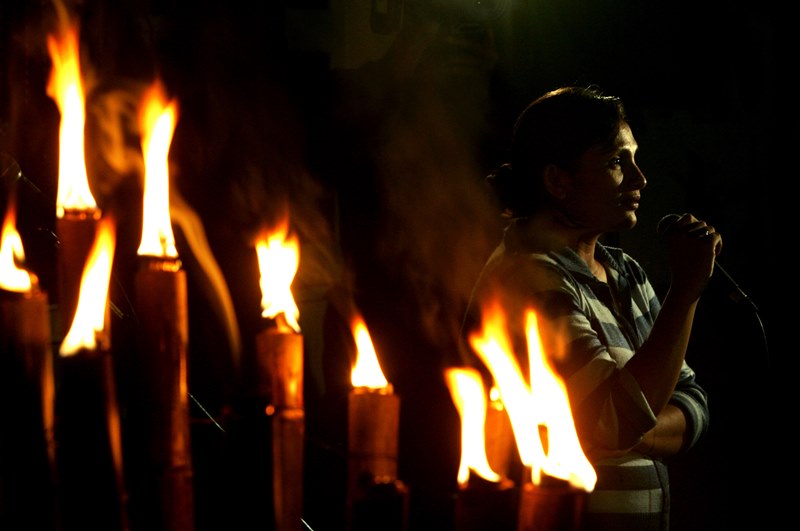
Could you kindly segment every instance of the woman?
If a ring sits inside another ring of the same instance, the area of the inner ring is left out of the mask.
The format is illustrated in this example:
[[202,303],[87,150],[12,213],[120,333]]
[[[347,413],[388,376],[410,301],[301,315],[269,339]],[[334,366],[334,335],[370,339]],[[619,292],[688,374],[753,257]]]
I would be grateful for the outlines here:
[[476,285],[465,322],[465,336],[479,325],[481,307],[493,297],[501,297],[518,341],[522,341],[522,313],[527,307],[536,310],[543,346],[567,384],[575,425],[584,450],[599,478],[582,517],[587,530],[668,530],[669,520],[669,481],[663,458],[688,450],[702,437],[708,425],[707,399],[685,358],[696,307],[713,270],[715,257],[721,250],[722,238],[711,226],[687,213],[660,227],[667,242],[672,282],[661,303],[643,269],[623,250],[601,244],[603,234],[634,228],[645,177],[635,161],[637,146],[620,99],[604,95],[595,87],[563,87],[539,97],[524,110],[515,124],[510,160],[489,177],[510,222],[501,242],[488,261]]

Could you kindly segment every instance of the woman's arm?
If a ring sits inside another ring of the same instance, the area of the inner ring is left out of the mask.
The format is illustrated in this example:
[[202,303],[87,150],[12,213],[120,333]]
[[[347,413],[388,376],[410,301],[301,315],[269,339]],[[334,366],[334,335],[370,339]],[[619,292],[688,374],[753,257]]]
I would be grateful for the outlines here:
[[675,405],[667,404],[657,416],[657,423],[655,427],[644,435],[640,443],[633,447],[632,450],[652,457],[667,457],[679,453],[684,446],[687,423],[683,411]]

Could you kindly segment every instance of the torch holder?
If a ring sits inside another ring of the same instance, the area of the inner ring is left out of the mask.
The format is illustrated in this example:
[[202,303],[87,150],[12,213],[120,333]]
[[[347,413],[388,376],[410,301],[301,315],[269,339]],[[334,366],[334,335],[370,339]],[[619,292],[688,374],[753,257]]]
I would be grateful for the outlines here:
[[51,335],[51,324],[47,294],[35,289],[28,293],[14,293],[0,290],[0,413],[5,427],[0,432],[0,529],[10,528],[23,521],[31,528],[52,529],[55,516],[55,453],[54,430],[55,382]]
[[369,531],[377,529],[384,531],[405,531],[409,529],[409,489],[403,482],[397,479],[385,478],[377,478],[363,475],[358,482],[358,490],[350,504],[348,530],[353,531]]
[[179,260],[143,257],[144,261],[135,276],[135,303],[138,318],[136,360],[133,370],[128,412],[131,440],[131,484],[131,520],[141,524],[141,529],[157,531],[190,531],[194,529],[194,502],[188,382],[188,320],[187,279]]
[[266,404],[264,412],[270,419],[271,441],[264,441],[264,448],[272,448],[272,489],[276,531],[293,531],[299,529],[303,514],[305,443],[305,418],[303,394],[303,335],[268,327],[256,336],[256,354],[250,375],[251,379],[251,393],[260,402]]
[[384,530],[395,524],[398,529],[404,529],[407,521],[407,505],[408,489],[397,478],[398,439],[400,398],[392,392],[391,387],[376,389],[357,387],[350,392],[348,399],[348,449],[347,520],[350,529],[374,529],[378,521]]
[[520,492],[511,479],[503,479],[499,482],[493,482],[485,480],[472,474],[467,484],[459,488],[455,501],[455,531],[484,531],[488,529],[495,531],[516,531]]
[[84,267],[95,238],[96,229],[101,215],[99,210],[66,210],[63,216],[56,219],[56,231],[59,243],[57,256],[58,268],[58,315],[59,321],[56,327],[59,337],[63,337],[72,323],[77,306]]
[[537,485],[530,483],[523,484],[520,500],[519,512],[518,531],[576,531],[580,529],[587,498],[587,492],[573,487],[563,480],[547,476],[543,476],[541,484]]
[[250,380],[250,394],[258,399],[266,401],[274,410],[295,409],[302,410],[304,406],[303,391],[303,373],[304,369],[303,358],[303,336],[297,333],[280,331],[276,328],[267,328],[256,335],[256,353],[249,376]]
[[123,463],[120,420],[111,354],[108,350],[82,350],[72,355],[58,357],[59,384],[57,392],[56,423],[59,504],[63,531],[90,529],[127,530],[127,494],[123,477]]

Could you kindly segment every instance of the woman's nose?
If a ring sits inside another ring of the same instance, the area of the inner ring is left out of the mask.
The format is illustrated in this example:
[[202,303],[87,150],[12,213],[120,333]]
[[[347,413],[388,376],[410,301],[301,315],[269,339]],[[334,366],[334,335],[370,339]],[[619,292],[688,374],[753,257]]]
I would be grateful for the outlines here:
[[641,189],[645,188],[647,184],[647,180],[645,176],[638,166],[634,164],[632,168],[628,178],[631,188],[636,189]]

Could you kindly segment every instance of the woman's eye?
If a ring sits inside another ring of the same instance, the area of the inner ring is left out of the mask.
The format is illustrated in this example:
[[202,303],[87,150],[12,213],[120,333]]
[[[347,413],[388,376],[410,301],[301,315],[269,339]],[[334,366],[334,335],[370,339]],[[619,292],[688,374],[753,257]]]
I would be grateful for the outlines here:
[[622,164],[622,159],[619,157],[615,157],[611,159],[610,158],[609,165],[612,166],[621,166]]

